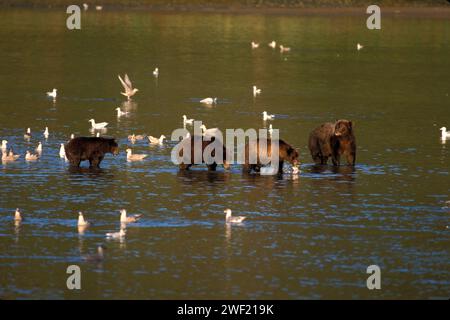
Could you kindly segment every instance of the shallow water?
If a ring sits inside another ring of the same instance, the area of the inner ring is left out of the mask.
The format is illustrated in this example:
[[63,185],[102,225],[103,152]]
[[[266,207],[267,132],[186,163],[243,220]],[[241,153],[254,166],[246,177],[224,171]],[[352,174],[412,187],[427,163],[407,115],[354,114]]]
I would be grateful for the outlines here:
[[[231,15],[223,14],[153,14],[146,12],[88,12],[82,15],[82,31],[67,31],[64,12],[15,10],[0,12],[0,124],[0,135],[23,157],[15,163],[0,164],[0,298],[201,298],[267,298],[286,299],[315,298],[448,298],[450,285],[449,236],[449,161],[450,140],[444,145],[439,139],[441,125],[450,126],[449,107],[450,27],[447,19],[383,17],[382,31],[367,31],[364,17]],[[207,127],[232,128],[264,128],[261,111],[277,114],[272,126],[280,129],[281,137],[300,150],[302,174],[297,177],[243,176],[238,165],[228,172],[208,173],[203,167],[181,174],[169,159],[173,141],[161,147],[137,141],[133,151],[150,155],[144,162],[126,163],[124,151],[129,133],[170,136],[173,129],[181,127],[181,115],[203,120]],[[356,168],[313,167],[307,148],[308,133],[320,123],[344,117],[354,121],[358,145]],[[107,135],[117,137],[122,151],[118,157],[107,156],[100,171],[72,170],[58,157],[59,145],[71,135],[90,135],[88,119],[110,122]],[[104,233],[119,230],[119,209],[124,207],[132,214],[144,214],[140,223],[129,226],[125,241],[106,241]],[[117,74],[128,73],[139,91],[132,103],[124,103]],[[68,291],[66,268],[73,263],[82,268],[82,290]],[[366,289],[366,267],[373,264],[381,266],[382,290]],[[85,263],[81,257],[95,251],[98,244],[106,244],[106,258],[102,264]],[[225,226],[223,210],[227,207],[248,219],[241,225]],[[44,146],[42,158],[34,164],[23,161],[24,151],[34,149],[41,140]],[[77,233],[76,218],[80,209],[95,224],[83,234]],[[292,47],[292,52],[283,55],[265,45],[273,39]],[[11,219],[16,207],[20,207],[26,220],[17,229]],[[206,96],[219,96],[219,103],[211,108],[197,103]],[[117,120],[114,109],[119,105],[132,112],[129,117]],[[55,104],[44,95],[55,86],[60,92]],[[27,126],[35,133],[29,143],[22,138]],[[255,83],[263,92],[254,100],[250,88]],[[260,49],[250,50],[251,40],[262,42]],[[46,125],[51,131],[47,141],[41,133]],[[161,73],[157,80],[151,72],[157,65]],[[354,48],[359,41],[366,47],[359,52]]]

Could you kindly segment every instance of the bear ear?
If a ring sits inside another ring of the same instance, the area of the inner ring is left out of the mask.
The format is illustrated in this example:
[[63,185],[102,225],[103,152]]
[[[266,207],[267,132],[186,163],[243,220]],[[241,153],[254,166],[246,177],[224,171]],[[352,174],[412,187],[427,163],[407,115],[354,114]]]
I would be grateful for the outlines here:
[[294,151],[295,150],[291,147],[289,148],[288,148],[287,152],[288,156],[291,156]]

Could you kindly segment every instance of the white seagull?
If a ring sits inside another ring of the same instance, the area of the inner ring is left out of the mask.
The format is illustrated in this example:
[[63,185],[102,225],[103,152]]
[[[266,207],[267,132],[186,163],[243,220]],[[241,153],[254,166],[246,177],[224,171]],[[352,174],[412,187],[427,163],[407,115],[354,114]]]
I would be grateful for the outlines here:
[[292,49],[289,47],[285,47],[282,45],[279,46],[280,50],[281,53],[286,52],[288,52]]
[[450,138],[450,132],[447,132],[446,127],[442,127],[440,128],[441,132],[441,138],[442,140],[446,140],[446,139]]
[[14,220],[17,221],[22,221],[23,219],[21,215],[21,213],[19,209],[17,208],[15,212]]
[[246,219],[246,217],[242,216],[238,216],[234,217],[233,218],[231,209],[225,209],[224,212],[226,214],[226,218],[225,219],[226,223],[240,223]]
[[87,3],[83,3],[83,7],[84,11],[87,11],[89,6],[88,5]]
[[263,119],[264,121],[269,120],[273,120],[275,116],[273,114],[269,114],[265,111],[263,111]]
[[78,218],[77,226],[82,227],[86,227],[90,225],[90,221],[89,223],[88,221],[84,219],[83,213],[80,210]]
[[149,142],[152,144],[158,144],[162,145],[163,143],[163,141],[166,137],[163,135],[161,135],[160,138],[157,138],[152,136],[148,136]]
[[53,97],[51,98],[56,99],[57,95],[57,90],[56,88],[52,88],[54,89],[50,92],[48,92],[46,93],[48,97]]
[[253,42],[252,40],[251,45],[252,49],[255,49],[259,47],[259,43]]
[[59,154],[60,158],[66,158],[65,147],[63,143],[61,143],[60,146]]
[[30,151],[26,151],[25,160],[28,161],[35,161],[39,159],[39,156],[36,154],[31,154]]
[[38,154],[42,153],[42,144],[43,143],[39,142],[37,148],[36,147],[36,152],[40,153]]
[[261,89],[254,85],[253,88],[253,94],[255,97],[261,93]]
[[357,43],[357,47],[356,45],[358,51],[364,48],[364,46],[359,43]]
[[107,233],[106,232],[106,237],[110,239],[121,239],[125,237],[126,233],[126,231],[125,230],[121,228],[119,232]]
[[92,129],[98,130],[106,128],[106,127],[108,124],[107,122],[95,123],[95,120],[93,119],[91,119],[87,122],[90,122],[92,127]]
[[215,137],[216,135],[220,130],[217,128],[211,128],[207,129],[205,125],[201,125],[200,128],[202,131],[203,136],[208,137]]
[[216,97],[214,98],[209,97],[201,100],[200,101],[201,103],[208,104],[215,104],[217,103],[217,99]]
[[47,140],[49,136],[49,132],[48,127],[45,127],[45,129],[43,133],[44,136]]
[[132,95],[133,96],[136,92],[140,91],[136,88],[133,88],[132,84],[127,74],[125,74],[124,79],[124,81],[118,74],[118,77],[121,83],[124,88],[125,92],[121,92],[122,95],[126,96],[129,101]]
[[125,209],[121,209],[120,212],[120,222],[123,223],[133,223],[138,221],[142,216],[141,214],[137,214],[129,216],[127,216],[127,212]]
[[26,139],[30,139],[31,137],[31,129],[29,128],[28,127],[24,135],[25,140]]
[[6,152],[7,150],[7,145],[8,141],[6,140],[2,140],[1,149],[2,152]]
[[276,47],[276,43],[274,40],[268,44],[271,48],[275,49]]
[[159,75],[159,71],[158,67],[156,67],[153,72],[154,77],[156,77],[156,79]]
[[187,119],[187,116],[185,115],[183,115],[183,123],[184,125],[189,124],[193,124],[194,120],[195,119]]
[[132,151],[129,147],[127,150],[126,148],[127,157],[127,161],[141,161],[148,156],[144,154],[132,154]]
[[123,111],[121,111],[120,107],[118,107],[115,109],[117,112],[117,117],[125,116],[129,114],[129,112]]

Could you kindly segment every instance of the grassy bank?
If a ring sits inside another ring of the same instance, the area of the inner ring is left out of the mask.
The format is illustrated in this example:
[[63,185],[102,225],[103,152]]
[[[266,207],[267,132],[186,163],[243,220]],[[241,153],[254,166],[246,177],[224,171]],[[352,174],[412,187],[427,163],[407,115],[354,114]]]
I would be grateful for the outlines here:
[[242,8],[310,8],[363,7],[372,4],[388,7],[417,7],[428,6],[441,7],[445,6],[450,7],[449,1],[443,0],[381,0],[377,1],[371,0],[96,0],[92,1],[88,0],[0,0],[0,6],[15,7],[60,7],[67,6],[71,4],[78,4],[87,3],[92,7],[96,5],[102,5],[106,8],[135,8],[176,9],[209,8],[213,9]]

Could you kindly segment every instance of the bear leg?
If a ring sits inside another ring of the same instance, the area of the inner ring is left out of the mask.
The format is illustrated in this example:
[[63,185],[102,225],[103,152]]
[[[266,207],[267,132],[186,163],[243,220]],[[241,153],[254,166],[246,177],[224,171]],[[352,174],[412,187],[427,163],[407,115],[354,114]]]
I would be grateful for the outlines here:
[[334,153],[332,156],[332,162],[334,166],[339,166],[340,164],[340,157],[339,153]]

